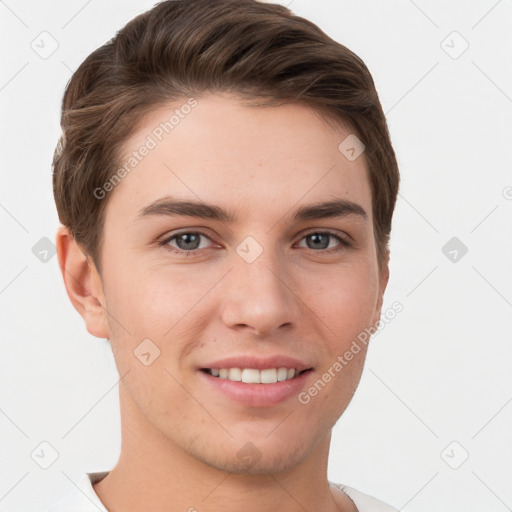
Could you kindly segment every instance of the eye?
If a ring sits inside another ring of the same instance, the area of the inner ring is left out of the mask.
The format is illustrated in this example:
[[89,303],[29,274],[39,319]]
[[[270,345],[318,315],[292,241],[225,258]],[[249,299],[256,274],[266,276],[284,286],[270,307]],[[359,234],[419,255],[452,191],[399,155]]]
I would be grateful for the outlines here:
[[208,236],[203,233],[193,231],[195,232],[183,232],[170,236],[159,242],[159,245],[164,246],[174,252],[179,254],[190,255],[194,252],[198,252],[198,250],[205,248],[209,246],[201,243],[203,239],[211,240]]
[[[342,248],[350,247],[350,243],[340,236],[328,231],[324,231],[320,232],[311,232],[305,235],[301,240],[306,240],[306,247],[315,251],[327,252],[331,252],[331,249],[338,250]],[[333,247],[332,243],[333,241],[338,242]]]
[[[157,243],[161,246],[175,254],[186,256],[192,256],[200,252],[201,249],[206,249],[210,246],[207,241],[211,241],[210,237],[203,233],[198,231],[188,231],[170,235]],[[306,249],[310,249],[316,252],[329,253],[341,250],[351,246],[349,242],[337,234],[327,231],[313,231],[303,236],[299,244],[306,240]]]

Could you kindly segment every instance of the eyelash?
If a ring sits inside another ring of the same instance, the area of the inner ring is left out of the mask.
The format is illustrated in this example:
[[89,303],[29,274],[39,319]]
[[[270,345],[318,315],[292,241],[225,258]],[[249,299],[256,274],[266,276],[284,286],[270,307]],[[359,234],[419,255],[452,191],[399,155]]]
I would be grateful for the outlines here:
[[[158,246],[160,246],[174,254],[182,255],[186,257],[194,256],[200,253],[202,249],[198,249],[187,251],[181,250],[170,246],[168,243],[180,236],[187,234],[201,235],[211,240],[207,234],[200,231],[184,231],[168,237],[158,242]],[[317,230],[313,230],[304,234],[300,240],[300,241],[307,237],[315,234],[320,235],[327,235],[337,240],[340,244],[340,246],[328,249],[319,249],[321,250],[309,249],[314,252],[321,254],[331,254],[334,252],[351,247],[351,243],[333,232],[326,230],[321,231]]]

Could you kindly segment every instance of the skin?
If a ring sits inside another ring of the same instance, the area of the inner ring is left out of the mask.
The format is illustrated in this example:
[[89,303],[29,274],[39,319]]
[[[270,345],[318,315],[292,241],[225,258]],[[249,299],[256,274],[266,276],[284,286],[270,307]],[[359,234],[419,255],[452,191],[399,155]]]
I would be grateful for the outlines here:
[[[378,322],[388,278],[388,262],[379,267],[373,230],[372,199],[364,155],[350,162],[337,148],[350,131],[346,126],[329,124],[320,115],[301,103],[270,107],[243,106],[237,96],[212,94],[198,98],[198,105],[109,194],[105,220],[101,273],[75,242],[66,227],[60,229],[57,238],[59,260],[68,294],[92,335],[110,340],[120,377],[122,448],[118,464],[94,489],[109,511],[173,510],[222,511],[301,510],[356,511],[353,501],[327,481],[327,464],[332,427],[348,405],[358,385],[366,354],[366,346],[306,406],[295,396],[272,407],[253,407],[232,401],[206,382],[197,367],[225,356],[248,354],[257,356],[290,355],[313,366],[303,389],[307,389],[348,349],[359,333]],[[196,217],[157,215],[136,218],[141,209],[165,195],[215,204],[239,216],[235,223]],[[298,207],[336,198],[354,201],[367,212],[367,219],[357,215],[293,222],[292,217]],[[123,148],[126,155],[140,147],[150,132],[177,107],[173,103],[159,108],[147,116]],[[186,256],[172,252],[188,247],[177,239],[159,247],[156,242],[174,234],[199,230],[205,234],[194,254]],[[260,256],[249,265],[235,249],[249,235],[264,249]],[[160,356],[147,367],[133,353],[144,339],[149,339],[160,349]],[[321,239],[327,242],[318,249],[307,235],[328,230],[352,243],[345,248],[334,236]],[[250,441],[253,458],[244,462],[236,454]]]

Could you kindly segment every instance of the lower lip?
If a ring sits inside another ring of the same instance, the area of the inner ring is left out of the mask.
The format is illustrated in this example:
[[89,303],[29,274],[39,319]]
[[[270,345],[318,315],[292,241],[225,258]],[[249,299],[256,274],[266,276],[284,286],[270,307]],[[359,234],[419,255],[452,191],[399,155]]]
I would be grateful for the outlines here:
[[253,384],[234,381],[213,376],[203,371],[200,372],[207,382],[229,398],[241,404],[253,407],[271,407],[276,405],[297,395],[304,388],[306,380],[313,370],[307,370],[300,374],[299,376],[289,380],[268,384]]

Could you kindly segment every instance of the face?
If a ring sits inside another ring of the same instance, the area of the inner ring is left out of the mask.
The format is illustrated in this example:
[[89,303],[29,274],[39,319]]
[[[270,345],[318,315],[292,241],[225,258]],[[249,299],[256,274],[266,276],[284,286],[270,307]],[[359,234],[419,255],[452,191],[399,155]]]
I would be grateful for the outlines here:
[[159,108],[148,116],[124,146],[123,162],[152,138],[156,143],[111,193],[106,211],[102,252],[102,283],[108,333],[120,375],[123,422],[139,433],[148,432],[203,463],[231,472],[272,472],[292,468],[306,459],[330,434],[330,430],[349,403],[359,381],[366,352],[364,343],[348,362],[344,356],[360,333],[378,321],[387,276],[379,271],[374,238],[371,193],[364,155],[350,162],[337,148],[351,131],[341,126],[334,128],[308,107],[296,104],[276,107],[243,106],[235,96],[212,95],[199,98],[196,106],[165,134],[156,129],[175,111],[175,104]]

